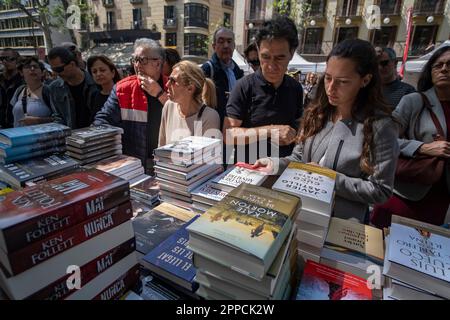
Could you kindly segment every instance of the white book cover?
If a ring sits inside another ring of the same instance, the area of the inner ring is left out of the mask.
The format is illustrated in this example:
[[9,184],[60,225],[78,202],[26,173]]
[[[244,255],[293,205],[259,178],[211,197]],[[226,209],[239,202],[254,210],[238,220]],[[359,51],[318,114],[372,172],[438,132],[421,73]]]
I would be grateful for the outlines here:
[[264,173],[260,171],[254,170],[244,167],[235,165],[228,169],[223,173],[212,180],[213,183],[219,184],[227,186],[230,186],[234,188],[238,187],[241,183],[245,183],[253,185],[259,186],[265,181],[268,176]]
[[199,136],[190,136],[175,142],[160,147],[155,150],[156,155],[161,151],[166,152],[170,152],[174,153],[178,155],[182,154],[183,155],[191,155],[199,151],[213,147],[220,144],[222,140],[207,137]]
[[301,198],[302,202],[302,208],[315,210],[321,212],[331,213],[333,203],[336,172],[327,168],[295,162],[291,162],[272,187],[272,189],[288,193]]
[[432,232],[395,223],[392,223],[390,231],[389,242],[388,260],[420,272],[450,283],[450,238],[439,235]]
[[229,193],[225,191],[224,191],[214,188],[212,184],[208,182],[206,182],[194,190],[192,191],[192,195],[194,195],[215,201],[220,201]]

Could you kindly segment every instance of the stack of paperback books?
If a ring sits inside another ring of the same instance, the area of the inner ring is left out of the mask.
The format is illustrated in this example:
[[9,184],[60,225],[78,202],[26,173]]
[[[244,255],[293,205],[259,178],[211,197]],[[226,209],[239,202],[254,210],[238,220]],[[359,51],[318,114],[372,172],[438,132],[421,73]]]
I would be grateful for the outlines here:
[[52,179],[53,177],[68,173],[79,167],[79,162],[64,154],[54,154],[47,156],[41,156],[8,164],[0,165],[0,180],[9,185],[15,189],[19,189],[25,186],[36,182],[48,180]]
[[121,135],[124,132],[122,128],[105,125],[101,125],[99,126],[94,126],[73,130],[71,136],[67,137],[66,141],[67,145],[67,154],[77,160],[83,165],[99,161],[112,156],[122,154]]
[[211,182],[207,181],[192,191],[192,198],[193,202],[192,205],[194,210],[200,213],[203,213],[223,199],[228,193],[219,189],[214,188]]
[[222,153],[222,147],[221,140],[206,137],[196,136],[191,136],[178,141],[158,148],[154,150],[154,154],[156,163],[154,167],[157,181],[159,182],[161,193],[161,200],[172,203],[187,209],[192,210],[192,191],[202,184],[223,171],[221,151]]
[[234,188],[238,187],[241,183],[245,183],[258,186],[261,186],[266,179],[267,179],[268,175],[260,171],[251,169],[251,165],[239,162],[235,165],[230,167],[224,172],[210,181],[211,185],[216,189],[228,192],[232,191]]
[[65,141],[65,137],[69,135],[71,131],[69,127],[55,123],[48,123],[44,124],[5,129],[0,130],[0,163],[6,164],[28,159],[39,156],[57,153],[62,153],[66,151]]
[[132,199],[139,202],[144,204],[149,207],[152,207],[159,203],[159,187],[158,183],[153,176],[149,176],[145,175],[143,179],[133,184],[130,183],[130,195]]
[[393,215],[388,237],[386,235],[386,252],[383,273],[387,279],[383,292],[384,299],[405,300],[429,300],[450,299],[450,230],[425,223]]
[[261,187],[243,183],[238,187],[230,192],[224,199],[208,210],[187,228],[189,232],[189,247],[194,253],[194,264],[197,269],[196,280],[200,285],[197,294],[207,299],[281,299],[289,296],[291,285],[291,275],[294,275],[295,260],[294,221],[301,202],[298,198],[279,192]]
[[138,280],[138,266],[135,251],[135,242],[131,219],[132,214],[127,181],[96,169],[75,173],[14,192],[7,194],[0,205],[0,286],[11,299],[114,299],[128,290]]
[[297,238],[299,242],[298,247],[299,255],[305,260],[312,260],[316,262],[320,262],[320,254],[326,237],[334,202],[334,191],[336,175],[335,171],[325,168],[317,166],[295,162],[291,162],[272,187],[272,189],[284,192],[299,197],[302,203],[302,207],[296,222],[298,230],[297,233]]
[[145,176],[144,171],[141,160],[137,158],[131,156],[123,155],[118,155],[105,159],[87,166],[90,168],[95,168],[109,173],[129,181],[130,185],[142,180]]

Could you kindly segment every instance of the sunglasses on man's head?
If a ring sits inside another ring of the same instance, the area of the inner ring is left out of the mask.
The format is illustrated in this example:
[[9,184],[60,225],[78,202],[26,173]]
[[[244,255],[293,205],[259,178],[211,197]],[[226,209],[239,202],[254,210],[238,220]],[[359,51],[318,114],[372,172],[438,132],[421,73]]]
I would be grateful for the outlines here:
[[8,56],[1,56],[0,59],[0,61],[4,61],[11,62],[16,61],[16,57]]
[[388,65],[390,61],[391,60],[381,60],[383,61],[379,61],[379,65],[383,66],[384,67]]

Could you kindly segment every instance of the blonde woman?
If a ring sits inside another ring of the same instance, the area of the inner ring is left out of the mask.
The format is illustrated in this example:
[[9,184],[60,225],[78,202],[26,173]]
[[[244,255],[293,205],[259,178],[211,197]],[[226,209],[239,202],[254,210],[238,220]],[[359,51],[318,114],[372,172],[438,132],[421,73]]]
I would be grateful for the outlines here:
[[183,138],[194,135],[201,136],[205,134],[217,136],[216,133],[220,133],[220,119],[217,111],[213,109],[216,105],[215,100],[216,95],[214,83],[209,79],[205,78],[204,74],[200,67],[189,61],[181,61],[175,65],[167,83],[169,100],[165,104],[162,113],[159,135],[159,146],[174,142]]

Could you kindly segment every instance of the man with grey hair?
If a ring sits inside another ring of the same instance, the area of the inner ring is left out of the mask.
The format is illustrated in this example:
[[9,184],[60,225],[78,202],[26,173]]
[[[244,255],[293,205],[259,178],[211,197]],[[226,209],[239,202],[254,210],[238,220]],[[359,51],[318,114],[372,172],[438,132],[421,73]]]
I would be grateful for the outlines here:
[[124,131],[122,137],[123,153],[140,158],[147,172],[152,174],[153,166],[152,154],[154,149],[158,146],[159,130],[163,105],[168,100],[166,84],[168,79],[162,75],[162,68],[164,61],[164,51],[158,42],[146,38],[136,39],[134,46],[134,52],[131,58],[131,62],[135,70],[136,74],[123,79],[116,84],[104,106],[95,116],[94,125],[107,124],[123,127]]
[[221,27],[214,32],[212,45],[214,52],[210,60],[203,64],[202,68],[206,76],[212,79],[216,86],[217,104],[217,108],[220,118],[221,127],[222,127],[225,114],[225,110],[229,95],[238,80],[243,77],[244,73],[232,59],[235,46],[234,33],[229,28]]
[[388,102],[393,109],[396,107],[402,97],[405,95],[416,91],[413,86],[410,85],[401,81],[400,80],[397,73],[397,62],[396,55],[395,51],[391,48],[384,47],[386,48],[382,48],[378,55],[379,69],[380,76],[382,84],[382,89],[386,102]]

